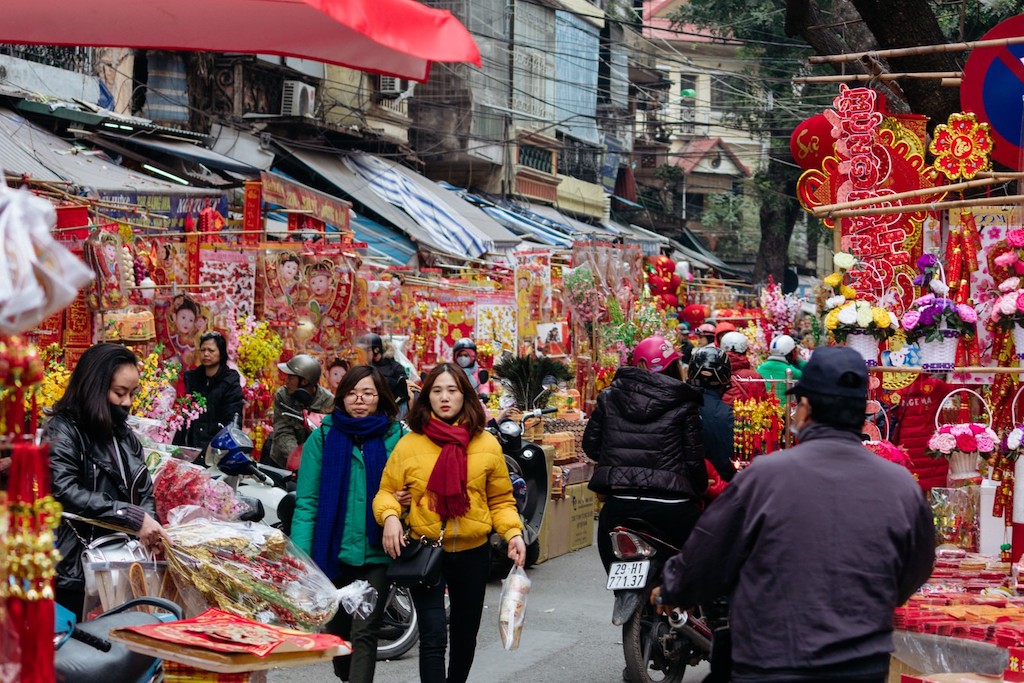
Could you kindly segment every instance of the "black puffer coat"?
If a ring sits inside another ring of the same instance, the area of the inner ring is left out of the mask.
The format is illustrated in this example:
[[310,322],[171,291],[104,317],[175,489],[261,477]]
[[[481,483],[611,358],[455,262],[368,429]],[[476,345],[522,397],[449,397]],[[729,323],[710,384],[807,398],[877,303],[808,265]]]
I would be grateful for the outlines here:
[[698,390],[670,377],[634,367],[623,367],[618,370],[610,387],[598,396],[597,405],[584,432],[583,449],[598,465],[588,487],[601,495],[615,492],[698,499],[708,486],[702,441],[702,426],[699,412],[702,396]]
[[[125,462],[128,485],[126,486],[115,460],[113,442],[97,443],[71,420],[63,415],[56,415],[46,422],[45,428],[50,447],[50,467],[53,497],[62,505],[64,510],[87,518],[99,520],[137,531],[142,525],[145,514],[156,517],[153,483],[145,464],[142,446],[131,430],[119,427],[115,436],[119,450]],[[74,524],[65,520],[57,529],[57,547],[63,558],[57,566],[57,587],[80,590],[84,589],[84,578],[81,561],[82,546],[79,537],[89,541],[112,532],[87,524]]]
[[204,449],[223,426],[228,425],[236,414],[242,419],[243,397],[239,373],[222,363],[219,370],[213,377],[207,377],[203,365],[183,373],[185,393],[199,393],[206,397],[207,405],[206,410],[187,429],[179,431],[175,436],[174,444]]

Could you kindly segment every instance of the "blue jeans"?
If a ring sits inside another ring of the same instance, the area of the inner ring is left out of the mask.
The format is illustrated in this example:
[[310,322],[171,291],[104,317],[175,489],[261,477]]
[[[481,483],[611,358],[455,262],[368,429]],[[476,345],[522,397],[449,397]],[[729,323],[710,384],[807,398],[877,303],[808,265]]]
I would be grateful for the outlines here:
[[[420,635],[419,673],[421,683],[466,683],[473,662],[484,602],[490,563],[490,547],[486,544],[470,550],[442,554],[442,582],[436,588],[415,588],[411,592],[418,618]],[[445,677],[445,652],[449,634],[451,643],[448,673]],[[450,604],[450,619],[446,619],[443,596],[447,587]]]

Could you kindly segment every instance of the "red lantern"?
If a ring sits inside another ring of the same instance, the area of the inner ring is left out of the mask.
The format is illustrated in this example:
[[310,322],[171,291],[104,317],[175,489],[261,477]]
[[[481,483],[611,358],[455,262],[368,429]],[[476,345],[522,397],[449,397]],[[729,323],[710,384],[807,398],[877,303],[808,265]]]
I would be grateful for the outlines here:
[[818,114],[800,123],[793,132],[790,142],[790,148],[794,161],[804,170],[819,169],[825,158],[833,154],[835,141],[832,135],[831,125],[823,114]]
[[672,273],[669,279],[668,284],[668,288],[671,293],[676,293],[681,283],[681,278],[678,274]]
[[678,299],[676,295],[671,293],[664,293],[660,294],[660,298],[665,305],[670,308],[675,308],[678,304]]
[[648,283],[652,294],[658,295],[665,290],[669,282],[661,275],[655,274],[648,277]]
[[702,323],[709,316],[709,310],[706,306],[698,304],[690,304],[684,308],[681,315],[683,320],[692,328],[695,328]]

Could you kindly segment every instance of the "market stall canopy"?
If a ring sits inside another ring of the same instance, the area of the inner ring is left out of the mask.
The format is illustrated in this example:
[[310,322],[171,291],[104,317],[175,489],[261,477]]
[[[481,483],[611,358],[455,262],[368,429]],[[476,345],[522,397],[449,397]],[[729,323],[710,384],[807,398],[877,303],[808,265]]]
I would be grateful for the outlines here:
[[338,189],[343,195],[364,208],[376,218],[392,226],[426,248],[441,253],[456,256],[460,253],[433,239],[427,229],[421,226],[405,211],[370,189],[369,183],[343,163],[338,155],[303,149],[277,141],[277,145],[297,161]]
[[466,28],[448,11],[433,9],[413,0],[173,0],[63,2],[59,0],[42,0],[20,4],[15,11],[6,12],[0,27],[0,43],[84,46],[115,46],[148,49],[258,53],[305,58],[369,72],[422,81],[428,79],[431,62],[470,62],[480,67],[480,52]]
[[0,166],[7,175],[27,174],[34,180],[45,182],[66,183],[77,186],[87,191],[95,191],[101,194],[132,192],[140,194],[162,194],[212,196],[209,189],[190,187],[157,179],[119,166],[96,152],[82,148],[39,127],[12,111],[0,108]]
[[224,170],[253,177],[258,176],[259,170],[248,164],[241,162],[199,145],[184,141],[164,139],[141,134],[131,135],[123,135],[112,133],[103,132],[99,135],[89,137],[102,147],[102,139],[107,138],[111,140],[128,143],[204,165],[209,168]]

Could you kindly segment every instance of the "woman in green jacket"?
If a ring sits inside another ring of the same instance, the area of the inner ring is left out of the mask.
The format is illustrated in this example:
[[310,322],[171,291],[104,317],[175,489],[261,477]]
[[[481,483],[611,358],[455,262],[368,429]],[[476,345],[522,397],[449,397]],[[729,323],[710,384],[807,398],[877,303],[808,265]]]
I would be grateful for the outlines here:
[[396,420],[398,409],[385,380],[374,367],[358,366],[346,373],[338,387],[334,410],[305,443],[298,477],[292,539],[299,548],[307,553],[339,588],[361,578],[376,589],[381,599],[368,619],[354,618],[342,609],[326,627],[327,631],[351,642],[353,655],[334,658],[334,668],[337,678],[355,683],[370,683],[374,676],[378,633],[388,587],[385,571],[390,559],[382,547],[382,529],[373,518],[371,503],[379,488],[384,465],[404,431]]

